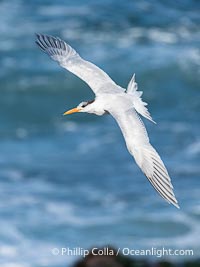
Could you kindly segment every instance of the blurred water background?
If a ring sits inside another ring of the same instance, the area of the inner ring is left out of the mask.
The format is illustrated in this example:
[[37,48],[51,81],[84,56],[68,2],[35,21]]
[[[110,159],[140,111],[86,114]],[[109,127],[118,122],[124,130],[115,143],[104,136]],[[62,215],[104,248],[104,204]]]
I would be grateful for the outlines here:
[[[74,261],[76,257],[54,256],[50,253],[53,247],[89,247],[108,244],[118,247],[141,248],[161,247],[181,249],[194,249],[194,257],[200,257],[200,146],[199,103],[200,57],[199,47],[200,39],[200,2],[196,0],[165,1],[159,0],[124,1],[105,0],[99,1],[83,0],[45,0],[19,0],[5,1],[1,0],[0,5],[0,196],[0,267],[13,267],[66,266]],[[93,99],[93,93],[80,79],[60,68],[36,47],[34,40],[34,32],[45,33],[61,37],[77,50],[84,58],[93,62],[105,70],[119,85],[126,87],[134,71],[140,90],[144,91],[143,99],[149,103],[149,110],[158,124],[154,125],[145,121],[152,143],[160,153],[169,171],[181,209],[179,210],[164,202],[154,190],[128,153],[118,126],[110,116],[98,117],[81,113],[64,118],[61,113],[83,101]]]

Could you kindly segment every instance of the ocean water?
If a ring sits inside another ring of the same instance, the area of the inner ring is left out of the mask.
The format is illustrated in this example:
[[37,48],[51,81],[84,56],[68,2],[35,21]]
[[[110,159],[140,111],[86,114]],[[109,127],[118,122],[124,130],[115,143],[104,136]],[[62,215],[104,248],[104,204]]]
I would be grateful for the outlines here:
[[[200,257],[200,127],[199,123],[200,105],[199,89],[200,79],[200,62],[199,1],[192,0],[172,1],[145,0],[139,1],[90,0],[82,1],[46,0],[15,0],[11,1],[0,1],[0,95],[0,267],[51,267],[71,265],[79,257],[51,255],[52,248],[75,247],[90,248],[94,246],[111,245],[115,247],[126,247],[138,249],[156,247],[194,250],[194,256],[188,259]],[[83,101],[93,99],[93,92],[80,79],[60,68],[36,47],[34,40],[35,31],[61,37],[77,50],[84,58],[93,62],[105,70],[117,83],[125,88],[134,72],[140,89],[144,92],[143,99],[149,103],[149,109],[157,125],[152,124],[144,120],[152,143],[159,152],[169,171],[181,209],[179,210],[168,204],[154,191],[127,151],[120,131],[114,120],[108,115],[101,117],[85,114],[79,114],[66,117],[61,116],[63,112]],[[181,261],[188,257],[175,258]]]

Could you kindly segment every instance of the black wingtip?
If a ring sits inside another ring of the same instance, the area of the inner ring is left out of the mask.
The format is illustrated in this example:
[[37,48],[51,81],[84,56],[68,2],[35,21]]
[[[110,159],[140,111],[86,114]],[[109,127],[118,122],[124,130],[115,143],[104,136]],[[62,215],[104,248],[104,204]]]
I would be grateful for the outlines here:
[[39,33],[35,33],[36,38],[36,42],[37,41],[41,42],[41,38],[42,39],[46,38],[44,37],[47,36],[47,35]]
[[45,52],[45,49],[43,48],[38,40],[35,41],[35,42],[39,47],[41,50]]
[[43,36],[43,34],[37,33],[35,33],[36,40],[40,38],[40,36]]
[[41,43],[40,38],[42,35],[38,33],[35,33],[36,40],[35,41],[35,42],[40,49],[45,52],[45,48],[43,47]]

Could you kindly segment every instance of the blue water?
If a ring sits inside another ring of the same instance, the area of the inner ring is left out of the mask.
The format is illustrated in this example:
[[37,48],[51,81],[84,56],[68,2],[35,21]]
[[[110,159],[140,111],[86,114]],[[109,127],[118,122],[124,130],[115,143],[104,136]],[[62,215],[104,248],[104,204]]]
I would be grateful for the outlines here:
[[[128,1],[103,0],[99,1],[29,0],[0,1],[0,91],[0,267],[66,266],[78,258],[63,256],[52,256],[51,249],[55,247],[90,247],[109,244],[116,247],[144,248],[161,247],[183,249],[194,249],[194,257],[200,257],[200,144],[199,105],[200,62],[199,1],[160,1],[156,0]],[[143,99],[149,103],[149,109],[157,125],[153,125],[145,121],[152,143],[160,153],[169,171],[181,209],[179,210],[164,202],[150,185],[127,151],[119,128],[110,116],[98,117],[86,114],[79,114],[66,117],[61,116],[63,112],[83,101],[93,99],[93,93],[80,79],[60,68],[37,48],[34,42],[34,32],[45,33],[61,37],[73,46],[84,58],[93,62],[102,68],[121,86],[126,87],[134,71],[140,89],[144,91]]]

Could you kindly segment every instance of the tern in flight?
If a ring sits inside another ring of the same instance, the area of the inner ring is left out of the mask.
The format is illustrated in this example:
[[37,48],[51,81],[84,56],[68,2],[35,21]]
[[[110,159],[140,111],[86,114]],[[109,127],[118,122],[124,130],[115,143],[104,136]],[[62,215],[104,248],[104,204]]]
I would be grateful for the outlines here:
[[127,89],[125,89],[116,84],[106,73],[95,65],[81,58],[79,54],[69,45],[59,38],[40,34],[36,34],[36,42],[39,47],[54,60],[58,62],[61,66],[76,75],[88,84],[95,94],[95,99],[92,101],[82,102],[76,107],[65,112],[64,115],[71,114],[77,112],[83,112],[92,113],[97,115],[101,115],[108,113],[114,117],[118,124],[121,130],[125,140],[127,148],[130,153],[134,158],[137,164],[153,186],[164,199],[178,208],[179,206],[173,191],[173,187],[167,170],[159,155],[150,143],[146,129],[139,115],[141,115],[153,122],[152,118],[147,108],[147,104],[141,98],[142,92],[138,90],[137,84],[135,81],[135,76],[134,74],[128,85]]

